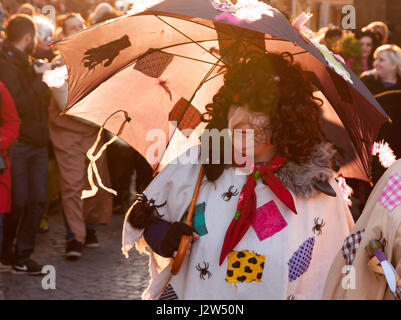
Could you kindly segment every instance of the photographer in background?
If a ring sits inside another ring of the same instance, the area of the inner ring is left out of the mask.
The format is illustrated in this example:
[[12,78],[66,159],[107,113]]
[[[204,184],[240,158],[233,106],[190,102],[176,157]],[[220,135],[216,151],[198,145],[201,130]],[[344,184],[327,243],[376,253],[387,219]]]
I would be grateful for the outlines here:
[[[5,231],[3,242],[3,263],[14,265],[12,273],[24,273],[34,275],[42,274],[42,266],[35,262],[30,257],[34,250],[36,235],[44,208],[46,196],[46,185],[48,165],[48,148],[47,106],[50,93],[48,88],[42,81],[42,73],[51,68],[47,62],[36,66],[31,58],[34,53],[37,42],[37,32],[35,24],[30,16],[23,14],[18,14],[11,17],[6,27],[6,38],[2,44],[0,52],[0,79],[9,90],[14,100],[19,117],[21,121],[18,140],[10,148],[12,191],[12,205],[11,214],[7,215],[4,221]],[[13,245],[14,237],[16,241],[15,252],[13,252]]]
[[[13,99],[4,84],[0,82],[0,249],[2,248],[3,232],[3,221],[5,214],[10,214],[11,208],[11,175],[9,153],[9,149],[12,143],[17,139],[19,130],[20,123]],[[0,270],[3,269],[3,265],[0,261]],[[2,254],[0,250],[0,258],[2,258]]]

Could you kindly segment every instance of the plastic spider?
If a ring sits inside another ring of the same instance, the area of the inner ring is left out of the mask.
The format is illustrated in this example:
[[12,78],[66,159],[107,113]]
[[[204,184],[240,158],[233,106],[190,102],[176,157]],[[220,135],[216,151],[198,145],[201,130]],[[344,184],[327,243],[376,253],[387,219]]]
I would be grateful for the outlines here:
[[162,217],[164,215],[159,214],[157,210],[157,208],[164,207],[162,206],[166,205],[167,201],[159,205],[155,205],[155,201],[152,197],[149,201],[146,196],[147,195],[142,194],[138,194],[137,198],[138,202],[139,202],[148,207],[151,212],[156,214],[158,217]]
[[223,193],[222,195],[222,199],[223,197],[224,201],[228,201],[234,196],[238,195],[239,193],[238,194],[238,189],[236,189],[236,187],[234,191],[234,186],[233,185],[229,187],[228,191]]
[[207,275],[209,280],[210,276],[211,278],[211,274],[209,270],[208,272],[209,265],[210,264],[204,261],[203,260],[204,267],[202,268],[199,262],[198,265],[196,267],[197,270],[200,271],[200,278],[203,280],[205,280],[205,276]]
[[315,226],[314,226],[312,230],[315,234],[315,231],[317,231],[319,236],[320,235],[322,234],[322,229],[325,224],[322,218],[322,222],[319,223],[319,219],[318,217],[314,219]]

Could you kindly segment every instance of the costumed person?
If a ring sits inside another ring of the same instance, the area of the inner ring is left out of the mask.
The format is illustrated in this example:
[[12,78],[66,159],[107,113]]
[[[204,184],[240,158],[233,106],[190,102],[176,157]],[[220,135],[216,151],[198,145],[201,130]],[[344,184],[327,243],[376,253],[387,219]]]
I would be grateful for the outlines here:
[[[52,64],[64,66],[44,75],[50,78],[48,82],[52,90],[52,96],[49,109],[49,131],[59,172],[61,200],[67,231],[65,257],[70,260],[81,258],[83,246],[90,248],[96,248],[100,246],[96,233],[96,225],[109,223],[112,216],[112,195],[101,188],[95,196],[85,199],[81,198],[82,191],[89,185],[86,175],[88,165],[87,152],[96,140],[98,133],[98,127],[78,118],[60,114],[66,106],[68,94],[68,83],[65,78],[59,76],[58,72],[62,73],[65,66],[62,58],[58,55]],[[85,28],[84,21],[80,15],[72,13],[67,15],[62,25],[64,36],[68,36]],[[98,158],[97,167],[105,185],[110,185],[110,179],[106,155]],[[53,77],[61,82],[56,85],[57,81],[52,80]]]
[[337,254],[331,267],[324,291],[323,299],[348,300],[386,300],[401,299],[401,168],[401,160],[397,160],[383,175],[374,188],[366,204],[364,211],[348,237],[344,241],[343,247]]
[[[126,255],[133,246],[150,256],[150,284],[143,294],[142,299],[320,299],[324,283],[332,260],[353,225],[352,217],[334,178],[335,174],[331,167],[336,151],[322,134],[320,100],[314,97],[312,86],[304,77],[301,68],[293,64],[292,55],[256,54],[228,67],[223,84],[201,118],[208,123],[206,129],[229,132],[232,138],[227,145],[229,150],[217,147],[217,161],[203,161],[205,176],[201,185],[194,212],[193,228],[181,222],[191,201],[196,180],[201,167],[199,157],[213,159],[216,145],[207,145],[204,132],[201,144],[171,163],[157,175],[126,216],[123,235],[123,251]],[[170,273],[171,263],[183,234],[191,236],[194,241],[178,273],[172,277]],[[253,154],[246,160],[254,158],[249,175],[239,174],[242,169],[236,155]],[[226,164],[224,154],[234,154],[234,164]],[[253,142],[253,153],[249,153],[249,142]],[[248,136],[247,129],[253,130],[254,136]]]

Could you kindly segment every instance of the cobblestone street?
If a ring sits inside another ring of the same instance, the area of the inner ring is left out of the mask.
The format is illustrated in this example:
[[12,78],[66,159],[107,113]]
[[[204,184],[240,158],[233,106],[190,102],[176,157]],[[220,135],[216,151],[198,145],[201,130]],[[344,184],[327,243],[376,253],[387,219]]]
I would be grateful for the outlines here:
[[65,243],[65,230],[60,213],[54,213],[48,217],[50,231],[44,234],[38,234],[35,252],[32,258],[40,264],[54,266],[56,271],[56,290],[46,290],[42,288],[42,276],[16,275],[6,271],[0,273],[0,299],[15,300],[37,299],[41,300],[60,299],[87,299],[136,300],[140,299],[142,291],[146,288],[148,281],[148,256],[140,255],[133,249],[130,253],[130,258],[126,259],[121,252],[121,234],[124,215],[114,215],[110,224],[106,226],[98,226],[97,232],[101,248],[91,249],[84,248],[82,258],[77,261],[68,261],[64,259]]

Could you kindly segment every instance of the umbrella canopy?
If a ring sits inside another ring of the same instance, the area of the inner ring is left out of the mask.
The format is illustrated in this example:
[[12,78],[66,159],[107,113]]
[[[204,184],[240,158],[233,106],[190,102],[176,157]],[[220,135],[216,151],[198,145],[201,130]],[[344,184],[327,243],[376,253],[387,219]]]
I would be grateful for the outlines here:
[[[336,59],[326,50],[302,36],[279,11],[266,5],[264,14],[253,21],[240,20],[233,15],[234,5],[222,13],[214,0],[166,0],[143,12],[124,16],[85,30],[55,44],[65,59],[69,73],[69,94],[66,113],[86,119],[105,127],[135,148],[155,167],[159,164],[163,157],[167,162],[192,145],[199,143],[199,136],[204,125],[200,120],[201,113],[223,83],[223,73],[229,63],[249,50],[261,50],[273,53],[290,52],[301,66],[316,88],[316,95],[323,99],[324,129],[326,136],[339,148],[341,155],[342,175],[366,180],[369,176],[371,148],[381,125],[388,117],[366,87],[350,69]],[[120,131],[122,122],[128,119],[124,129]]]

